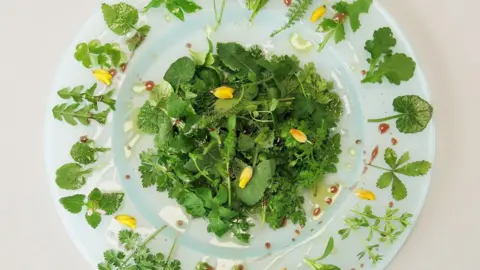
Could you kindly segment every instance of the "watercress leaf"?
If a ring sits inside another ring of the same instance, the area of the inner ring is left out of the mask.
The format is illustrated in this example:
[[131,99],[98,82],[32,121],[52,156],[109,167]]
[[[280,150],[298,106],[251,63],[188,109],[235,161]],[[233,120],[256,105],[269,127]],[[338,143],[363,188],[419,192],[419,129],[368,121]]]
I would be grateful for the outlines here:
[[101,221],[101,215],[99,213],[95,212],[93,212],[90,216],[87,212],[85,216],[88,223],[93,229],[97,228]]
[[427,174],[431,167],[431,163],[427,161],[416,161],[407,164],[395,170],[395,172],[405,175],[410,176],[421,176]]
[[379,178],[376,184],[377,187],[381,189],[386,188],[391,185],[393,179],[394,173],[392,172],[384,172]]
[[237,146],[239,151],[244,152],[254,148],[254,141],[251,136],[247,135],[246,135],[242,133],[242,134],[239,135],[238,140]]
[[393,103],[393,107],[396,112],[400,112],[402,115],[397,119],[396,124],[399,131],[403,133],[415,133],[423,131],[426,128],[432,117],[433,111],[433,107],[429,103],[418,96],[414,95],[407,95],[405,96],[400,96],[394,99]]
[[344,24],[338,24],[336,28],[335,29],[335,35],[334,37],[335,43],[338,43],[344,40],[345,40],[346,36],[345,28]]
[[231,43],[217,43],[217,52],[221,62],[229,68],[234,71],[241,71],[246,73],[250,72],[257,73],[258,67],[254,58],[244,47],[237,43],[229,42]]
[[352,30],[355,32],[359,29],[361,25],[359,19],[360,14],[364,13],[368,13],[373,0],[356,0],[356,1],[346,6],[347,12]]
[[183,197],[182,195],[181,201],[180,203],[184,206],[187,213],[195,217],[201,217],[205,216],[206,212],[203,201],[194,193],[192,192],[187,192]]
[[410,159],[409,153],[408,151],[404,153],[398,160],[396,164],[396,167],[398,167],[406,162]]
[[391,148],[387,148],[385,151],[384,156],[385,163],[386,163],[393,169],[395,169],[397,159],[397,155],[395,151]]
[[236,194],[241,201],[248,205],[253,205],[259,201],[263,196],[266,189],[268,185],[269,180],[273,177],[276,168],[276,164],[275,160],[266,160],[261,162],[255,167],[252,178],[247,185],[243,189],[235,185],[235,190]]
[[139,20],[138,11],[134,7],[130,5],[125,3],[121,3],[110,5],[104,3],[102,6],[102,10],[105,22],[109,28],[113,32],[118,35],[124,35],[131,31]]
[[397,41],[396,40],[391,29],[387,27],[384,27],[379,29],[374,32],[373,40],[368,40],[365,45],[364,49],[371,54],[371,59],[375,60],[380,58],[383,55],[388,55],[392,53],[391,48],[395,46]]
[[99,208],[105,211],[107,215],[111,215],[117,211],[120,207],[124,197],[124,193],[103,193],[99,203]]
[[208,232],[212,232],[219,237],[223,236],[229,229],[229,227],[227,223],[222,220],[219,213],[214,211],[212,211],[209,215],[208,220],[209,218],[209,225],[207,226],[207,230]]
[[82,187],[86,182],[86,175],[91,173],[92,169],[83,169],[81,165],[76,163],[69,163],[60,167],[56,172],[56,182],[57,186],[63,189],[70,190],[76,190]]
[[164,79],[170,83],[170,84],[176,88],[182,83],[190,81],[193,77],[195,72],[195,64],[189,57],[183,57],[176,60],[169,68],[165,74]]
[[80,213],[82,209],[85,204],[85,195],[81,194],[77,194],[75,195],[61,198],[59,201],[62,205],[68,212],[76,214],[76,213]]
[[407,196],[407,191],[406,187],[402,181],[394,174],[393,175],[392,190],[392,195],[395,200],[399,201],[405,199]]

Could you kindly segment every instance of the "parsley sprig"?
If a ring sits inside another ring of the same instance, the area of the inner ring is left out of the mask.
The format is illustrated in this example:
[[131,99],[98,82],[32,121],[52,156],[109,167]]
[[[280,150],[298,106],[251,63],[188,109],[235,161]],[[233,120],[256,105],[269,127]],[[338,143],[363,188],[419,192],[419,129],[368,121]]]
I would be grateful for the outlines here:
[[177,260],[172,260],[172,255],[176,245],[176,239],[173,244],[167,257],[162,253],[154,253],[147,247],[149,243],[157,237],[168,226],[164,226],[157,230],[142,242],[139,234],[131,230],[123,230],[119,232],[118,239],[128,253],[131,253],[127,256],[126,252],[111,249],[104,252],[104,262],[98,263],[98,270],[119,270],[142,269],[153,269],[176,270],[181,270],[181,263]]
[[89,225],[93,228],[97,228],[100,223],[102,219],[102,215],[111,215],[115,213],[120,207],[123,201],[124,193],[117,192],[111,193],[102,193],[98,188],[94,188],[89,194],[87,198],[84,194],[77,194],[72,196],[64,197],[59,200],[61,204],[67,211],[71,213],[76,214],[80,213],[85,207],[87,211],[85,217]]
[[331,7],[337,12],[333,19],[326,18],[321,21],[317,28],[317,31],[326,33],[325,37],[319,46],[318,51],[322,51],[331,38],[334,38],[336,44],[346,39],[345,23],[349,20],[351,29],[355,32],[361,27],[361,24],[359,18],[361,14],[368,13],[373,0],[357,0],[352,3],[348,3],[344,1],[340,1]]
[[409,152],[405,152],[399,159],[396,153],[392,148],[388,148],[385,150],[384,157],[385,163],[391,168],[389,169],[381,167],[371,164],[369,166],[386,171],[386,172],[381,175],[377,182],[377,187],[383,189],[391,186],[391,190],[393,198],[398,201],[405,199],[407,196],[407,189],[405,185],[402,181],[397,175],[398,174],[409,176],[421,176],[427,174],[431,167],[431,163],[425,160],[412,162],[405,164],[406,162],[410,160]]
[[[362,241],[364,248],[364,250],[357,254],[359,260],[367,255],[374,265],[383,259],[383,256],[378,251],[381,243],[394,243],[410,224],[412,223],[408,220],[413,216],[409,213],[404,213],[398,216],[399,209],[387,208],[384,216],[378,216],[373,213],[371,206],[368,205],[364,207],[363,211],[357,210],[351,210],[354,216],[345,218],[345,223],[347,227],[338,231],[343,240],[349,237],[353,231]],[[362,233],[363,229],[367,229],[369,234],[365,237]],[[373,240],[378,240],[380,243],[371,244]]]

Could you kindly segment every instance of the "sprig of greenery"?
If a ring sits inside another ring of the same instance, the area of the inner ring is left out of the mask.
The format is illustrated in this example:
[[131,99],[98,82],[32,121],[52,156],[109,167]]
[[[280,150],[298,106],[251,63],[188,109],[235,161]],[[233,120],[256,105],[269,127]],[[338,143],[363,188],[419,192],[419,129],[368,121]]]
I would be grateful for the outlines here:
[[145,25],[141,27],[137,29],[136,28],[136,32],[134,36],[126,40],[126,43],[130,51],[134,51],[140,47],[140,46],[144,41],[149,33],[151,29],[152,28],[148,25]]
[[120,49],[120,45],[116,43],[106,43],[102,45],[99,40],[92,40],[88,43],[80,43],[76,46],[76,50],[74,54],[75,59],[79,62],[83,64],[87,68],[92,68],[96,67],[105,68],[118,67],[123,63],[127,62],[127,55]]
[[281,29],[276,30],[270,34],[270,38],[289,28],[302,19],[306,13],[307,13],[308,9],[313,2],[313,0],[298,0],[293,3],[290,7],[287,13],[287,21],[285,25],[280,28]]
[[403,133],[417,133],[422,131],[425,129],[432,118],[433,111],[433,107],[429,103],[418,96],[414,95],[397,96],[393,101],[393,107],[394,111],[399,112],[399,114],[383,118],[375,119],[369,119],[368,122],[382,122],[394,119],[396,119],[396,125],[398,130]]
[[98,188],[94,188],[90,193],[87,198],[84,194],[77,194],[72,196],[64,197],[59,200],[60,204],[69,212],[75,214],[81,213],[85,206],[87,211],[85,217],[89,225],[93,228],[97,228],[101,221],[103,215],[113,215],[120,207],[123,201],[124,193],[102,193]]
[[221,24],[223,17],[224,9],[226,4],[226,0],[221,0],[220,9],[217,8],[217,0],[213,0],[215,17],[216,24],[214,28],[213,29],[214,32],[217,31]]
[[326,33],[326,34],[322,42],[320,43],[318,51],[322,50],[330,40],[333,36],[336,44],[346,39],[345,23],[349,20],[351,29],[355,32],[362,26],[359,19],[360,15],[364,13],[368,13],[373,0],[357,0],[352,3],[348,3],[344,1],[340,1],[331,7],[337,12],[333,19],[326,18],[321,21],[317,28],[317,31]]
[[139,234],[131,230],[123,230],[119,232],[118,238],[120,242],[124,247],[126,251],[130,253],[128,256],[122,251],[118,251],[111,249],[104,252],[104,261],[98,264],[98,270],[122,270],[145,269],[181,270],[181,263],[177,260],[171,260],[171,256],[176,245],[176,239],[171,248],[168,257],[161,253],[154,253],[147,247],[150,242],[168,226],[164,226],[159,229],[142,242]]
[[427,161],[417,161],[405,164],[406,162],[410,160],[409,152],[405,152],[399,159],[396,153],[392,148],[387,148],[385,151],[384,157],[385,163],[391,168],[388,169],[371,164],[369,166],[386,171],[388,171],[381,175],[377,182],[377,187],[383,189],[391,186],[391,190],[393,198],[398,201],[402,200],[407,197],[407,190],[405,185],[397,175],[398,174],[409,176],[422,176],[428,173],[431,167],[431,163]]
[[62,89],[57,92],[58,96],[66,100],[71,99],[76,102],[80,103],[82,102],[86,102],[91,104],[93,109],[98,110],[98,103],[103,103],[109,106],[113,110],[115,110],[115,101],[112,97],[114,93],[113,89],[104,94],[100,95],[95,95],[94,93],[97,87],[96,82],[95,84],[85,91],[84,92],[85,87],[82,85],[77,86],[73,88],[67,87]]
[[108,115],[110,111],[110,109],[105,110],[99,113],[93,113],[94,107],[93,105],[82,105],[78,103],[70,104],[64,103],[55,106],[52,111],[54,118],[68,123],[71,125],[76,126],[79,122],[84,125],[89,126],[92,119],[100,124],[105,124]]
[[80,164],[76,163],[67,163],[60,167],[56,172],[56,183],[58,187],[63,189],[70,190],[76,190],[81,188],[86,182],[86,176],[92,172],[92,169],[84,169]]
[[74,161],[75,161],[81,164],[86,165],[94,163],[97,159],[97,156],[96,158],[98,152],[105,152],[111,149],[107,148],[99,148],[95,147],[95,142],[92,140],[88,139],[85,141],[81,141],[74,144],[71,149],[70,153]]
[[330,255],[334,248],[334,241],[333,237],[330,237],[324,252],[322,256],[315,258],[312,259],[304,258],[304,261],[315,270],[341,270],[340,268],[334,265],[328,264],[323,264],[318,261],[320,261],[326,258]]
[[373,39],[366,41],[365,48],[372,56],[366,60],[370,64],[370,68],[367,72],[365,77],[362,81],[362,83],[383,83],[383,76],[391,83],[398,85],[411,79],[414,75],[416,64],[412,58],[403,53],[393,53],[392,49],[396,44],[396,39],[394,38],[392,30],[388,27],[384,27],[375,31],[373,35]]
[[152,8],[158,8],[164,5],[167,10],[172,14],[182,21],[184,21],[185,17],[184,13],[193,13],[201,10],[202,8],[197,4],[193,1],[189,0],[151,0],[149,4],[143,9],[143,12],[146,12]]
[[[372,213],[371,206],[367,205],[362,211],[356,210],[351,210],[351,212],[355,214],[353,217],[347,217],[345,220],[347,227],[338,231],[343,240],[349,237],[352,231],[355,233],[361,238],[364,250],[357,254],[359,260],[368,255],[374,266],[384,258],[378,251],[380,244],[370,244],[375,237],[376,236],[381,243],[394,243],[410,224],[412,223],[408,220],[413,216],[409,213],[404,213],[400,215],[396,215],[400,210],[388,207],[384,216],[378,216]],[[366,237],[361,233],[360,229],[368,229],[368,236]]]
[[121,36],[125,35],[134,29],[139,19],[139,15],[137,9],[131,5],[122,2],[114,5],[109,5],[105,3],[102,4],[102,12],[106,23],[110,30],[116,34]]
[[249,20],[251,21],[249,22],[253,22],[254,19],[258,14],[263,7],[267,4],[268,0],[246,0],[246,5],[248,9],[252,11],[252,14]]

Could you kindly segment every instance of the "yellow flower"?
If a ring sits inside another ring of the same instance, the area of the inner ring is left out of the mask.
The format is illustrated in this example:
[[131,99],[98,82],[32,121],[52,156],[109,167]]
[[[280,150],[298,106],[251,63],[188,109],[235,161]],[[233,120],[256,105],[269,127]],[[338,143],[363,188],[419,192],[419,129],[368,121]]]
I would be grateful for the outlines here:
[[368,190],[360,189],[356,189],[354,192],[357,197],[364,200],[376,200],[376,197],[374,193]]
[[252,167],[248,166],[249,167],[244,168],[240,176],[240,178],[239,187],[243,189],[248,183],[251,179],[253,174],[253,170]]
[[291,128],[290,131],[289,130],[291,136],[297,141],[301,143],[305,143],[306,142],[310,143],[312,142],[308,141],[306,134],[299,130]]
[[109,71],[102,69],[98,69],[93,71],[93,76],[99,81],[109,86],[112,82],[112,75]]
[[217,98],[222,99],[232,99],[234,90],[233,88],[225,86],[221,86],[212,91],[212,92]]
[[312,13],[311,18],[311,22],[313,23],[317,21],[324,16],[327,10],[327,9],[325,5],[322,6],[318,8]]
[[128,215],[118,215],[120,216],[116,216],[115,218],[119,223],[128,227],[132,229],[135,229],[136,227],[136,220],[135,218]]

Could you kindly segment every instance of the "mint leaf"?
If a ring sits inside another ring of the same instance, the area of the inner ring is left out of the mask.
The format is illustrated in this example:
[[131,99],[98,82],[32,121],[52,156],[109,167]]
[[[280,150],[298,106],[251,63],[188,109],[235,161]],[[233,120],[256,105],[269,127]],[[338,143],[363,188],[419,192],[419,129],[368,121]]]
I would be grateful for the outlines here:
[[117,211],[121,205],[123,201],[124,195],[124,193],[103,193],[99,203],[99,208],[105,211],[107,215],[111,215]]
[[427,161],[417,161],[415,162],[409,163],[395,170],[396,173],[398,173],[409,176],[421,176],[427,174],[431,167],[431,163]]
[[183,57],[176,60],[168,69],[165,74],[164,79],[171,84],[174,88],[178,88],[181,83],[185,83],[189,81],[193,78],[195,71],[195,64],[189,57]]
[[91,169],[84,170],[80,164],[74,163],[69,163],[60,167],[56,172],[56,182],[57,186],[63,189],[70,190],[76,190],[82,187],[86,182],[86,175],[91,173]]
[[132,6],[125,3],[121,3],[110,5],[104,3],[102,6],[102,10],[105,22],[111,31],[118,35],[125,35],[133,29],[137,23],[139,18],[137,10]]
[[387,164],[393,169],[395,169],[397,159],[397,155],[393,149],[391,148],[387,148],[385,151],[384,155],[384,159]]
[[70,196],[68,197],[64,197],[59,200],[62,205],[68,212],[76,214],[76,213],[80,213],[82,209],[85,204],[85,195],[81,194],[77,194],[77,195]]
[[377,187],[381,189],[382,189],[386,188],[390,186],[392,182],[394,174],[393,172],[386,172],[381,175],[376,184]]
[[85,216],[87,221],[90,226],[95,229],[96,228],[97,228],[101,221],[101,215],[99,213],[95,212],[94,212],[90,215],[89,216],[87,212]]
[[88,200],[89,202],[92,201],[98,201],[100,200],[102,196],[102,192],[97,188],[94,188],[90,193],[88,196]]
[[261,200],[268,185],[268,181],[272,178],[275,172],[276,166],[275,160],[266,160],[259,163],[257,167],[255,167],[252,178],[243,190],[235,184],[235,191],[238,198],[243,202],[248,205],[253,205]]
[[406,187],[402,181],[394,174],[393,175],[392,190],[392,195],[395,200],[399,201],[404,199],[407,195],[407,191]]

